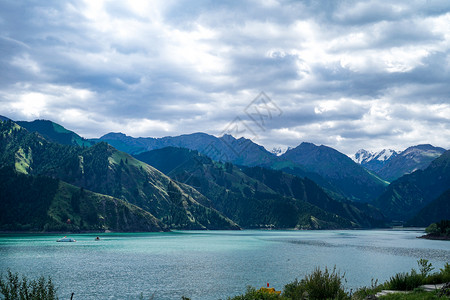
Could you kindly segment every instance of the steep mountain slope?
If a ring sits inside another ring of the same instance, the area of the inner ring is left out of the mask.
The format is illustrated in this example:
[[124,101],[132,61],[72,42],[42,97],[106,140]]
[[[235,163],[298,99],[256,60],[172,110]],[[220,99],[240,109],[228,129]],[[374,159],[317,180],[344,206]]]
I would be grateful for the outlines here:
[[397,179],[402,176],[413,172],[417,170],[422,170],[429,166],[431,162],[445,152],[445,149],[427,144],[425,145],[419,145],[410,147],[400,153],[385,163],[384,166],[375,172],[382,178],[390,182]]
[[60,125],[51,121],[45,120],[36,120],[31,122],[23,121],[18,121],[15,123],[31,132],[37,132],[45,138],[50,141],[66,145],[88,146],[87,147],[91,146],[95,143],[81,137],[77,134],[73,132],[66,129]]
[[107,196],[98,194],[70,185],[59,180],[44,176],[32,176],[19,173],[10,167],[1,167],[0,172],[0,230],[19,231],[23,230],[32,231],[98,231],[102,230],[123,231],[163,231],[164,229],[160,221],[147,212],[122,200]]
[[[358,226],[367,227],[380,226],[383,216],[374,208],[370,209],[366,206],[360,209],[348,202],[344,203],[333,200],[319,187],[313,182],[307,179],[303,179],[281,172],[258,167],[240,169],[230,163],[217,163],[196,151],[180,148],[167,147],[162,149],[155,150],[135,155],[140,160],[149,163],[173,178],[187,183],[195,187],[212,201],[215,208],[223,212],[229,217],[244,226],[257,227],[271,226],[282,227],[315,228],[319,226],[311,221],[316,219],[322,228],[338,228]],[[339,218],[333,218],[337,213]]]
[[378,152],[373,152],[362,149],[359,149],[352,158],[352,160],[361,165],[368,170],[377,173],[385,165],[392,159],[398,155],[396,151],[389,149],[384,149]]
[[271,163],[277,161],[277,157],[260,146],[245,138],[236,139],[230,135],[225,135],[219,138],[203,133],[196,133],[177,136],[173,137],[153,138],[135,138],[119,133],[110,133],[98,139],[106,142],[118,149],[131,154],[137,154],[146,151],[158,149],[171,146],[174,147],[180,147],[198,151],[216,161],[230,162],[234,164],[241,165],[252,166]]
[[440,196],[442,193],[450,188],[450,151],[446,151],[441,156],[436,159],[424,170],[418,170],[411,174],[405,175],[391,183],[386,190],[373,204],[383,211],[387,217],[396,220],[406,221],[415,216],[418,212],[432,201]]
[[332,148],[321,145],[317,146],[311,143],[301,143],[298,147],[289,150],[281,157],[303,166],[306,170],[317,173],[328,181],[338,190],[343,192],[345,196],[352,200],[364,202],[370,202],[382,193],[387,184],[383,180],[372,174],[343,154]]
[[178,184],[157,170],[125,153],[119,151],[104,143],[99,143],[89,148],[85,148],[58,144],[49,142],[37,134],[32,134],[14,123],[10,122],[1,122],[0,127],[0,164],[8,165],[25,174],[50,176],[92,191],[122,199],[136,205],[152,214],[163,221],[169,228],[196,229],[227,229],[238,228],[235,224],[213,209],[209,208],[209,200],[192,188]]
[[446,220],[450,219],[450,188],[443,193],[436,199],[429,203],[429,204],[419,211],[417,215],[408,221],[408,225],[415,226],[421,226],[426,227],[433,223],[438,222],[442,220]]

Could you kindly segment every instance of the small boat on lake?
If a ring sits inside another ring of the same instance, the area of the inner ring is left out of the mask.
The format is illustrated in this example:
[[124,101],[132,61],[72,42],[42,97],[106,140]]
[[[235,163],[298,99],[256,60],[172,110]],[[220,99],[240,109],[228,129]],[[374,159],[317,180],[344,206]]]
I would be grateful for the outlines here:
[[58,239],[57,242],[76,242],[76,240],[72,238],[69,238],[65,236],[65,237]]

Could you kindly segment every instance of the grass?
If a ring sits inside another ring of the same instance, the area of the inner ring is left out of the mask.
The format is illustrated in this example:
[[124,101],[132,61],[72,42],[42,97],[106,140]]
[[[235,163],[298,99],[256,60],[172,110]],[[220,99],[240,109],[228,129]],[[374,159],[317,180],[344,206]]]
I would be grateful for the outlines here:
[[56,290],[52,281],[51,278],[46,279],[43,277],[33,280],[28,280],[26,276],[19,277],[18,273],[13,273],[8,269],[6,277],[4,280],[3,275],[0,276],[0,295],[2,295],[4,300],[57,300],[58,298],[56,295]]
[[411,293],[405,294],[396,294],[385,296],[379,299],[449,299],[448,295],[441,297],[434,292],[425,292],[418,290],[419,286],[427,284],[437,284],[450,282],[450,264],[448,263],[438,272],[430,274],[430,272],[434,269],[428,260],[422,259],[417,261],[419,268],[419,272],[413,269],[408,273],[398,273],[393,276],[389,280],[379,286],[375,280],[370,287],[363,287],[357,290],[354,295],[354,299],[363,299],[370,295],[374,295],[382,290],[412,291]]

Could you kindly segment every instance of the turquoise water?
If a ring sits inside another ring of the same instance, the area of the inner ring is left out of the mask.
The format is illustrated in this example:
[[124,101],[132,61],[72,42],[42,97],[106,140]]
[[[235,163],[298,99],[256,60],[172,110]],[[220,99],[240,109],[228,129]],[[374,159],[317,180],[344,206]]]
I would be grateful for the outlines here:
[[[416,261],[421,258],[429,259],[435,267],[440,268],[450,260],[450,242],[416,239],[423,232],[415,231],[366,231],[183,231],[167,233],[107,234],[89,234],[69,235],[76,239],[77,243],[56,243],[60,235],[44,235],[32,234],[12,235],[0,234],[0,269],[3,275],[8,268],[32,278],[51,275],[61,299],[70,299],[70,293],[75,292],[74,299],[138,299],[141,292],[147,299],[152,295],[157,299],[181,299],[182,295],[195,299],[222,299],[245,292],[247,284],[258,288],[267,284],[280,290],[286,284],[309,273],[317,266],[337,267],[346,276],[348,289],[370,284],[372,278],[384,281],[397,272],[404,272],[417,267]],[[95,241],[97,235],[102,239]]]

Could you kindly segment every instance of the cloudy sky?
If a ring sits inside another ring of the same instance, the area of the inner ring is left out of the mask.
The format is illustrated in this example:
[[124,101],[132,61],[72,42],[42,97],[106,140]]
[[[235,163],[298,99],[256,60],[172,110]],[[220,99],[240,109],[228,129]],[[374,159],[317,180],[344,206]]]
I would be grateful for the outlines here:
[[18,120],[50,119],[88,138],[119,131],[132,136],[162,136],[201,132],[217,135],[239,128],[237,132],[268,148],[294,146],[304,141],[328,145],[350,155],[360,148],[375,150],[383,148],[402,150],[408,146],[424,143],[450,148],[450,0],[360,1],[343,0],[335,1],[281,1],[273,0],[255,1],[33,1],[1,0],[0,8],[0,114]]

